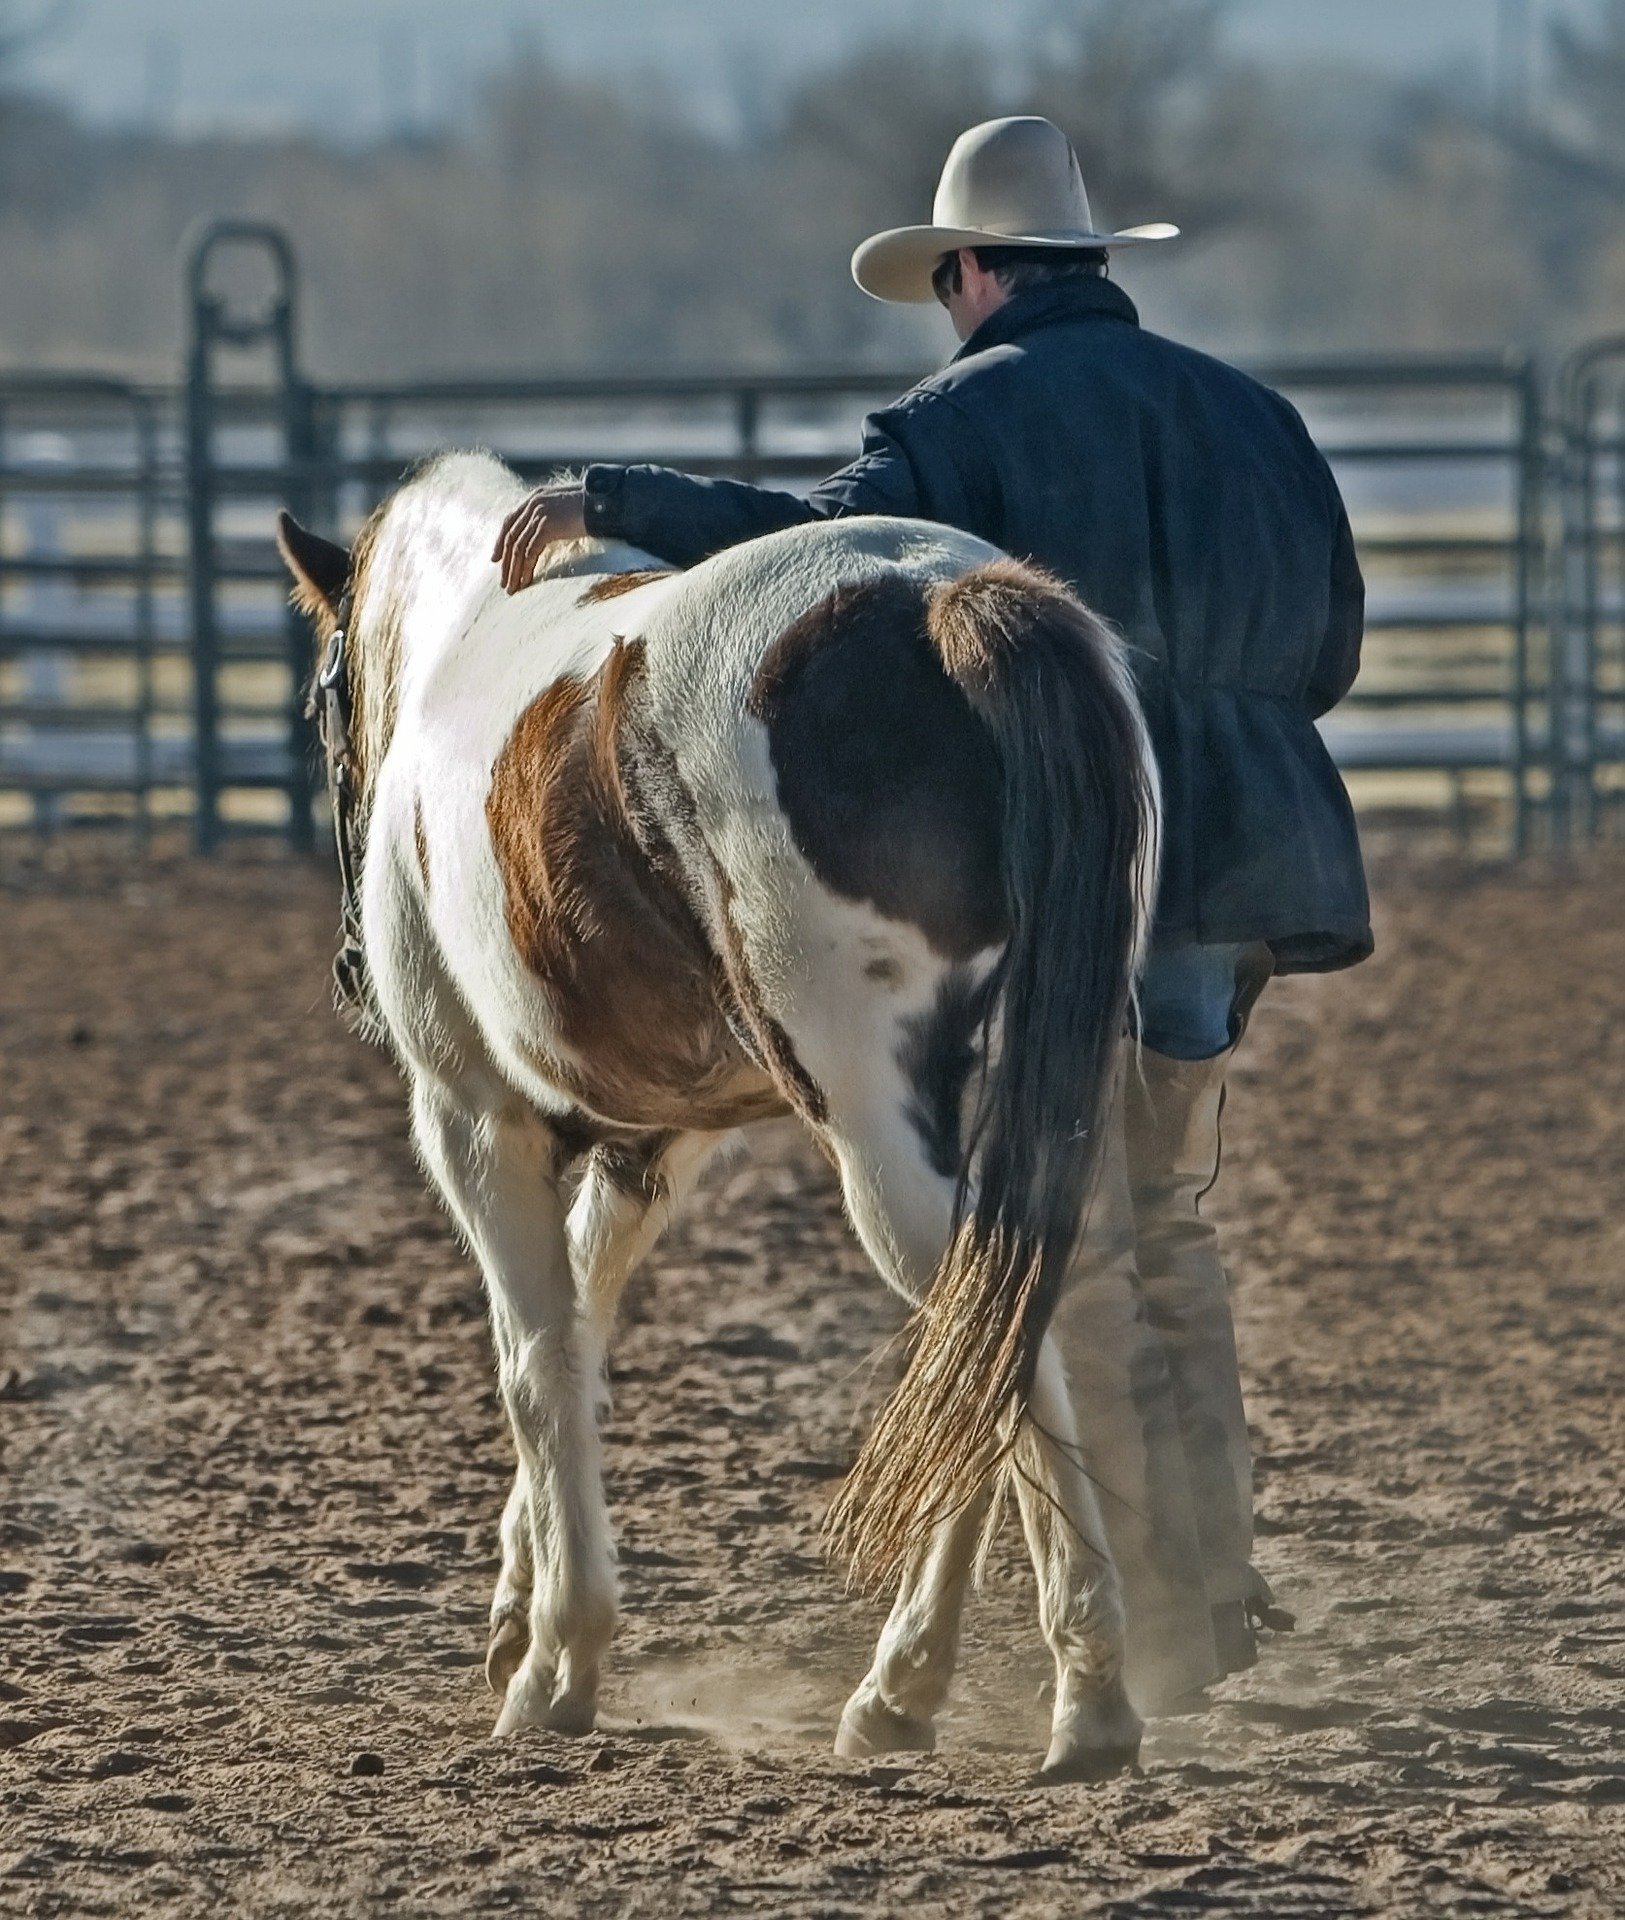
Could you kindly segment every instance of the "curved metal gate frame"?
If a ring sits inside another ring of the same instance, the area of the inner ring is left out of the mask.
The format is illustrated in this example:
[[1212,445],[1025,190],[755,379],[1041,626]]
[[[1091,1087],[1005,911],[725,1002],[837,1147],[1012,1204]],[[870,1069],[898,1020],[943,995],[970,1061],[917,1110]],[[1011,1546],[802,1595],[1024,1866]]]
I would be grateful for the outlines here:
[[[263,542],[247,547],[223,538],[219,525],[220,507],[233,499],[264,498],[285,501],[300,517],[308,517],[317,479],[313,392],[300,375],[297,348],[298,269],[285,232],[267,223],[216,220],[197,233],[186,268],[192,328],[185,391],[185,458],[189,559],[189,593],[193,639],[194,837],[199,850],[211,851],[222,837],[221,796],[233,788],[281,787],[287,796],[287,838],[298,848],[311,848],[314,741],[301,697],[308,666],[308,634],[289,609],[282,616],[281,650],[291,679],[281,743],[268,753],[249,738],[234,747],[229,708],[220,695],[224,658],[220,594],[223,583],[281,579],[280,567]],[[211,270],[228,250],[257,254],[270,269],[272,293],[259,310],[236,310],[211,286]],[[269,462],[222,457],[221,432],[235,426],[244,431],[268,424],[281,438],[280,454]],[[222,353],[264,351],[270,351],[270,385],[249,390],[220,380]]]

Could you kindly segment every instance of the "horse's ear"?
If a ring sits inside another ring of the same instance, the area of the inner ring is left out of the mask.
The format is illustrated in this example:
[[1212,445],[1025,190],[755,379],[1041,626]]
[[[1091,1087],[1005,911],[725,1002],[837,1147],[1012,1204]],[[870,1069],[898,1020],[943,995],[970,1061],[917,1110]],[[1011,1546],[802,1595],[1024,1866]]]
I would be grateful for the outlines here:
[[335,615],[351,578],[352,558],[349,550],[306,529],[284,510],[277,517],[276,545],[294,580],[294,601],[308,616]]

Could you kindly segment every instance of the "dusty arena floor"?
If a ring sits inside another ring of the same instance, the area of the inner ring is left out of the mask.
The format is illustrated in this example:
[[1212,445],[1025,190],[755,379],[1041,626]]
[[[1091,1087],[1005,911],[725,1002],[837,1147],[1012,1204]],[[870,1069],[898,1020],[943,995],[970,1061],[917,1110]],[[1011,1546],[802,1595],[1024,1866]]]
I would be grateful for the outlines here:
[[0,1911],[19,1914],[960,1913],[1060,1915],[1618,1914],[1625,1906],[1625,1624],[1618,1348],[1625,1227],[1625,863],[1611,857],[1568,871],[1380,870],[1380,958],[1351,977],[1286,983],[1267,996],[1236,1076],[1218,1211],[1228,1225],[1261,1480],[1261,1562],[1301,1622],[1203,1714],[1152,1727],[1141,1773],[1103,1787],[1036,1788],[1047,1668],[1013,1541],[972,1608],[963,1676],[938,1755],[923,1765],[837,1763],[827,1741],[880,1617],[844,1595],[818,1553],[818,1524],[873,1383],[865,1362],[896,1320],[844,1229],[828,1173],[780,1132],[713,1184],[637,1286],[617,1360],[607,1466],[624,1567],[625,1611],[597,1736],[491,1742],[481,1663],[496,1521],[510,1470],[477,1284],[415,1172],[392,1068],[339,1030],[325,996],[334,896],[326,875],[265,853],[220,862],[5,854],[0,980]]

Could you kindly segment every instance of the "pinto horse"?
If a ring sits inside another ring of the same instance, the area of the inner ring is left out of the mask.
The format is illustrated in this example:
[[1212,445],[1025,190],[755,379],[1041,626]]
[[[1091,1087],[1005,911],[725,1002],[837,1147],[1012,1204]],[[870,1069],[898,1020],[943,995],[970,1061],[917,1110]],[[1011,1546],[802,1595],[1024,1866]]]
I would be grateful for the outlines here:
[[553,549],[531,589],[508,599],[487,556],[523,486],[488,454],[440,455],[383,504],[349,551],[281,518],[278,543],[330,660],[348,664],[352,802],[339,823],[361,852],[358,930],[369,1013],[404,1067],[421,1161],[482,1268],[519,1468],[504,1513],[487,1663],[502,1732],[528,1725],[587,1731],[617,1607],[614,1552],[600,1476],[599,1400],[618,1296],[719,1145],[752,1122],[799,1115],[838,1168],[852,1224],[883,1278],[915,1304],[910,1360],[833,1506],[828,1532],[858,1580],[899,1586],[872,1668],[844,1709],[836,1749],[848,1756],[931,1746],[979,1538],[1000,1485],[1014,1488],[1038,1578],[1041,1622],[1058,1667],[1049,1774],[1096,1778],[1133,1760],[1141,1726],[1122,1689],[1123,1608],[1047,1321],[1074,1252],[1150,908],[1159,812],[1153,760],[1117,640],[1056,581],[955,530],[885,517],[811,524],[745,544],[679,575],[626,548],[589,541]]

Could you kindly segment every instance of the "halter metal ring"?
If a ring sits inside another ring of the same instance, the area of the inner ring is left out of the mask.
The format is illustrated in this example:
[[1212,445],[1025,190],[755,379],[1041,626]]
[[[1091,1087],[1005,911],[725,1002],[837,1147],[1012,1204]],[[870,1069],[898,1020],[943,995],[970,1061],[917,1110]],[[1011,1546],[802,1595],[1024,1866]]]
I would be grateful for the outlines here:
[[325,692],[337,685],[344,673],[346,636],[344,628],[336,629],[329,643],[326,655],[317,676],[317,684]]

